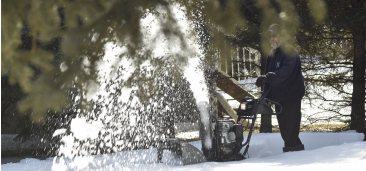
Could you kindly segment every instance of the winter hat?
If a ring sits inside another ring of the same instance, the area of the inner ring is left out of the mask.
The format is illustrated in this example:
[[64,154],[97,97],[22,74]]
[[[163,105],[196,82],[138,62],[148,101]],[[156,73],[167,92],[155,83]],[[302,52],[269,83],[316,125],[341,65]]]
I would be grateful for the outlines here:
[[273,24],[269,27],[268,31],[278,34],[280,34],[280,26],[277,24]]

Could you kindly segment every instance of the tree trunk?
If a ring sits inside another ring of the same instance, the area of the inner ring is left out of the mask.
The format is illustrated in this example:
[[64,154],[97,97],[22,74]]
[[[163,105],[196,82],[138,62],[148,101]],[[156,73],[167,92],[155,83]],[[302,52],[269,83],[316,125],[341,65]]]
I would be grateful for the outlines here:
[[[271,115],[261,115],[261,120],[260,133],[272,133],[272,128]],[[266,60],[266,56],[262,53],[261,54],[261,75],[264,75],[265,73]],[[261,89],[263,92],[263,87]]]
[[[351,124],[351,128],[355,127],[357,132],[362,133],[365,131],[365,28],[364,23],[359,23],[353,30],[354,55],[353,68],[353,85],[352,102],[351,117]],[[352,124],[357,124],[353,126]]]
[[[356,116],[353,111],[353,107],[352,107],[351,108],[351,117],[350,126],[350,130],[356,130],[357,128],[357,120]],[[351,103],[351,107],[352,105]]]

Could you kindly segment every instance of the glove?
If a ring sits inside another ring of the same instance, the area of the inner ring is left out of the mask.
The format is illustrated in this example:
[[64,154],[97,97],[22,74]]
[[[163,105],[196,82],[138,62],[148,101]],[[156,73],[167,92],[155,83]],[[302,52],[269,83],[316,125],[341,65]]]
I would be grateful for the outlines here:
[[255,83],[257,87],[260,87],[264,85],[267,81],[267,76],[266,75],[262,75],[258,77]]

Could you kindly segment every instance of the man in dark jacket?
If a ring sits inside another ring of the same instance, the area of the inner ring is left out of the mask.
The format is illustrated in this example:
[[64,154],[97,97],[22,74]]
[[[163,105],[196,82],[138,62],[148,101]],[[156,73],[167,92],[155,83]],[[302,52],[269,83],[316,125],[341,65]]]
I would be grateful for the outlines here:
[[[304,150],[304,146],[299,138],[299,134],[301,119],[301,101],[304,95],[305,91],[300,58],[295,49],[291,46],[282,41],[280,33],[281,33],[280,25],[274,24],[269,27],[270,43],[273,48],[271,53],[267,58],[267,62],[265,75],[258,76],[256,83],[258,87],[264,86],[264,91],[268,90],[271,86],[271,90],[267,96],[267,98],[271,99],[280,103],[282,107],[282,112],[277,117],[278,122],[282,138],[283,138],[285,147],[283,149],[284,152]],[[276,111],[280,110],[278,106],[276,106]]]

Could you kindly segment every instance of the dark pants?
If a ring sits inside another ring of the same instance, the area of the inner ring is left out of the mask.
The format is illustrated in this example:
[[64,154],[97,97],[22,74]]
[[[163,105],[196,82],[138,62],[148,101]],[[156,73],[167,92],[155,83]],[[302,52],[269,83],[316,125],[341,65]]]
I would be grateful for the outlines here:
[[[282,111],[277,117],[281,135],[284,141],[285,148],[286,147],[292,147],[303,144],[299,138],[299,135],[301,119],[302,115],[301,114],[301,100],[292,100],[285,102],[281,103],[282,107]],[[277,105],[276,107],[276,111],[279,111],[279,107]]]

